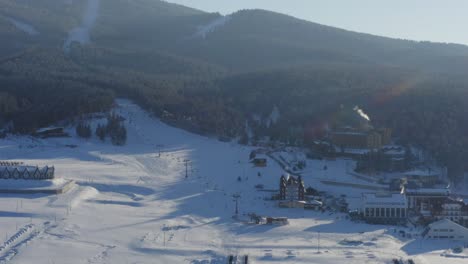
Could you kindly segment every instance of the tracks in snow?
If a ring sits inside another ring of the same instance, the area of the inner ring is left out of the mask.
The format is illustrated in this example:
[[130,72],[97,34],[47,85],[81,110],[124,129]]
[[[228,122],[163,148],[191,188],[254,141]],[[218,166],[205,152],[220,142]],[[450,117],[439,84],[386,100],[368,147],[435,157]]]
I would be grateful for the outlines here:
[[3,264],[8,262],[14,258],[19,252],[21,248],[25,246],[40,235],[40,234],[51,227],[50,222],[46,222],[39,226],[33,224],[29,224],[21,228],[12,236],[0,246],[0,263]]

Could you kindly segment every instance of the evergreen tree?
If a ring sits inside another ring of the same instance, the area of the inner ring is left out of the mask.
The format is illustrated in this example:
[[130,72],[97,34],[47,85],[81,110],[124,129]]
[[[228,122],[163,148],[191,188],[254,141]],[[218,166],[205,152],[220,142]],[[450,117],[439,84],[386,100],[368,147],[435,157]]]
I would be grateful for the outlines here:
[[78,136],[84,138],[88,139],[91,138],[92,134],[91,128],[89,124],[86,124],[82,122],[80,122],[76,127],[76,132]]
[[125,126],[118,124],[120,125],[113,130],[112,130],[110,134],[112,144],[120,146],[125,145],[127,137],[127,134]]
[[121,123],[124,119],[122,117],[116,114],[113,113],[108,116],[106,129],[106,133],[110,136],[112,144],[120,146],[125,145],[127,137],[127,132],[125,126]]
[[239,140],[239,144],[243,145],[247,145],[249,140],[248,137],[247,133],[245,132],[243,132]]
[[96,129],[96,132],[95,133],[98,138],[102,141],[104,141],[106,136],[106,128],[100,124],[99,123]]
[[407,169],[411,168],[413,160],[413,156],[411,150],[409,146],[407,146],[405,147],[404,160],[404,165],[406,169]]

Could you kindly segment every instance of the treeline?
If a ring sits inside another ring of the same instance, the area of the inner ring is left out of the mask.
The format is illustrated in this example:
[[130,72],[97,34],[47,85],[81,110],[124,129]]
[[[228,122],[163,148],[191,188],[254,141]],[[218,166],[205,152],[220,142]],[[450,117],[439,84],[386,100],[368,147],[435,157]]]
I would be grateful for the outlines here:
[[[89,53],[76,46],[68,58],[61,50],[47,49],[36,49],[18,58],[0,63],[0,92],[5,92],[2,98],[4,109],[16,109],[11,113],[5,111],[2,115],[4,121],[14,121],[13,132],[28,133],[39,127],[69,118],[78,117],[86,113],[106,111],[111,107],[115,96],[130,98],[147,110],[157,115],[167,122],[200,134],[217,134],[235,137],[241,129],[239,114],[224,104],[224,99],[217,93],[211,91],[212,80],[223,75],[223,70],[204,65],[199,68],[197,62],[164,55],[154,55],[164,60],[164,63],[154,63],[155,67],[146,72],[135,72],[122,62],[107,66],[108,56],[97,55],[91,59]],[[178,68],[186,69],[177,74],[166,74]],[[88,52],[110,54],[101,49]]]
[[124,118],[112,112],[107,118],[107,124],[105,125],[98,124],[95,132],[101,141],[105,141],[106,137],[110,137],[112,144],[120,146],[125,145],[127,138],[127,131],[124,124],[123,125]]
[[[458,75],[429,75],[392,68],[346,65],[326,65],[322,67],[308,67],[241,75],[223,79],[217,83],[230,107],[234,106],[243,113],[256,135],[265,136],[291,144],[307,145],[314,140],[319,139],[324,135],[318,132],[324,126],[331,126],[345,115],[344,111],[352,112],[355,105],[362,108],[370,115],[373,125],[392,128],[394,137],[403,145],[412,145],[420,147],[433,155],[437,163],[448,168],[449,177],[456,182],[460,180],[468,168],[464,162],[468,157],[468,105],[463,101],[468,95],[468,78]],[[279,110],[281,118],[275,123],[259,122],[258,117],[265,121],[276,106]],[[253,114],[257,115],[254,119]]]
[[[101,141],[105,141],[109,137],[113,145],[122,146],[126,144],[127,136],[127,131],[125,126],[123,122],[124,118],[122,116],[112,113],[107,116],[107,123],[104,125],[99,123],[96,128],[94,133]],[[76,134],[80,137],[87,139],[91,138],[93,135],[93,131],[91,125],[82,120],[76,125]]]
[[464,173],[468,168],[465,161],[468,157],[468,106],[464,100],[468,95],[468,82],[462,78],[438,77],[437,79],[427,80],[415,85],[408,86],[398,95],[377,104],[371,105],[370,109],[379,121],[394,129],[396,136],[400,137],[403,144],[414,144],[421,147],[433,155],[440,165],[447,166],[449,175],[455,182],[462,179]]
[[10,123],[9,129],[14,133],[30,133],[35,131],[35,129],[49,125],[58,121],[63,121],[83,114],[106,111],[113,105],[114,97],[114,93],[110,90],[103,89],[85,85],[81,83],[72,81],[61,81],[44,78],[39,80],[35,79],[0,77],[0,121],[2,125]]
[[[92,57],[84,50],[73,51],[70,57],[64,56],[60,50],[47,50],[41,49],[7,62],[0,63],[0,98],[1,122],[5,124],[11,121],[15,132],[26,133],[55,122],[88,113],[106,111],[110,109],[116,96],[129,98],[168,123],[201,134],[210,134],[233,139],[240,138],[242,143],[252,142],[268,136],[271,140],[300,145],[306,145],[322,136],[320,129],[337,120],[344,110],[358,106],[367,111],[375,125],[393,128],[395,136],[405,143],[415,144],[433,153],[439,163],[448,167],[452,179],[458,179],[466,168],[463,161],[468,157],[468,108],[462,99],[468,96],[468,80],[462,76],[452,75],[441,75],[431,76],[396,68],[351,64],[324,64],[255,72],[244,74],[229,75],[211,65],[198,68],[196,61],[184,60],[171,56],[155,55],[165,63],[153,63],[154,69],[135,72],[121,61],[106,66],[113,51]],[[115,143],[120,144],[125,132],[117,126],[111,126],[115,132],[114,136],[107,134]],[[276,107],[279,116],[276,121],[268,121]],[[247,127],[253,132],[254,138],[248,138]],[[178,68],[183,69],[181,73],[168,74]],[[92,131],[102,138],[103,132]]]

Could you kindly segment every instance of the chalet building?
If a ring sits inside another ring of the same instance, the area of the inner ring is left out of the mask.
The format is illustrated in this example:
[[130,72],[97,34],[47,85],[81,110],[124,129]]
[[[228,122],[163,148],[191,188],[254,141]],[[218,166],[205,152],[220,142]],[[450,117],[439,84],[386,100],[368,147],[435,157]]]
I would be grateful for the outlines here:
[[41,168],[37,166],[12,165],[4,163],[2,167],[0,164],[0,179],[11,179],[34,180],[46,180],[55,178],[55,168],[47,166]]
[[468,229],[454,222],[447,219],[442,219],[431,224],[426,228],[422,234],[423,237],[429,239],[435,239],[439,240],[442,239],[446,239],[464,242],[468,246]]
[[363,193],[361,199],[361,207],[360,211],[366,221],[370,223],[389,224],[401,224],[406,222],[407,214],[407,201],[403,194],[397,193]]
[[305,199],[305,190],[304,183],[302,180],[301,176],[295,177],[289,175],[285,177],[283,174],[280,179],[280,187],[279,185],[280,192],[279,199],[281,200],[298,201],[304,201]]

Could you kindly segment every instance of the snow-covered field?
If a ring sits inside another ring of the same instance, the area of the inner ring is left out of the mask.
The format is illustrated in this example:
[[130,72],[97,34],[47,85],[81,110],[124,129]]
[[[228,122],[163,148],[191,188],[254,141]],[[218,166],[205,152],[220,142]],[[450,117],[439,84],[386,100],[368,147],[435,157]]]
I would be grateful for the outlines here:
[[[77,186],[66,194],[57,196],[35,195],[2,195],[0,199],[0,239],[6,242],[4,248],[0,247],[0,262],[21,263],[225,263],[228,255],[249,255],[250,263],[390,263],[393,258],[414,259],[416,263],[466,263],[467,259],[447,253],[451,245],[424,240],[400,238],[393,227],[351,223],[343,214],[276,208],[274,202],[266,200],[272,193],[255,189],[255,185],[263,184],[265,189],[276,189],[282,169],[271,159],[266,168],[254,168],[247,162],[251,148],[199,136],[170,127],[151,117],[129,101],[119,101],[119,107],[116,111],[125,116],[128,133],[127,146],[119,147],[93,139],[88,141],[73,137],[69,138],[40,140],[23,137],[10,137],[0,141],[0,159],[10,159],[32,164],[55,166],[57,176],[77,181]],[[285,226],[251,225],[232,218],[235,208],[233,194],[240,194],[239,207],[242,220],[248,219],[242,214],[253,213],[265,216],[287,216],[290,224]],[[308,161],[305,185],[314,185],[313,176],[326,177],[321,164]],[[329,177],[339,177],[346,174],[346,161],[327,161]],[[342,241],[361,241],[355,244]],[[65,145],[79,145],[71,149]],[[191,160],[186,168],[184,160]]]

